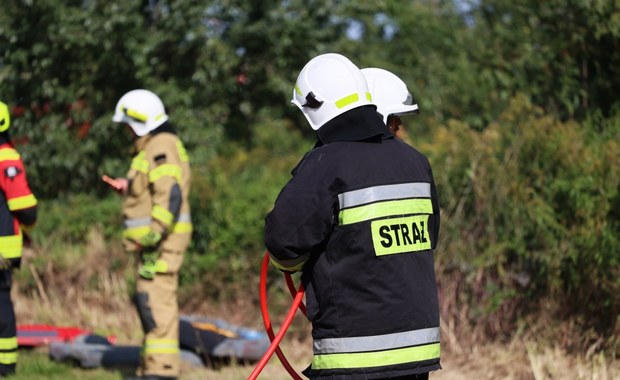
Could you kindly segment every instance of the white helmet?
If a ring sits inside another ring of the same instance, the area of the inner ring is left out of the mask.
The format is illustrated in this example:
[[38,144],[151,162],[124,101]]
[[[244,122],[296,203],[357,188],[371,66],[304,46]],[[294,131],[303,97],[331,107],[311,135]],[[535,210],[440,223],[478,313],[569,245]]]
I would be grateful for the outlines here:
[[150,91],[142,89],[136,89],[129,92],[122,96],[116,106],[115,113],[112,119],[115,122],[123,122],[129,124],[137,136],[143,136],[161,125],[169,119],[166,113],[163,103],[157,95]]
[[419,112],[418,105],[414,102],[413,98],[406,85],[400,78],[391,72],[380,68],[364,68],[361,71],[365,77],[374,102],[377,106],[377,112],[381,114],[385,123],[387,123],[387,119],[389,115],[400,115]]
[[293,97],[291,101],[301,110],[313,129],[317,130],[327,122],[345,112],[358,107],[371,104],[371,96],[365,79],[359,68],[347,58],[339,54],[330,53],[316,56],[306,64],[300,73],[293,91]]

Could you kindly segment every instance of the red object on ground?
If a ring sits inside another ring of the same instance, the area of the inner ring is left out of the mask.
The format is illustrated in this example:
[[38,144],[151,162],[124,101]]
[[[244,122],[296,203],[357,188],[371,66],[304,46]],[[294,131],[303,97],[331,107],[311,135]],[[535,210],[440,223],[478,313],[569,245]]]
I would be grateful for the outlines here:
[[[72,342],[77,336],[93,334],[90,330],[86,330],[76,327],[64,327],[49,325],[17,325],[17,341],[19,346],[33,347],[47,345],[53,342]],[[110,343],[114,344],[116,340],[115,336],[106,337]]]

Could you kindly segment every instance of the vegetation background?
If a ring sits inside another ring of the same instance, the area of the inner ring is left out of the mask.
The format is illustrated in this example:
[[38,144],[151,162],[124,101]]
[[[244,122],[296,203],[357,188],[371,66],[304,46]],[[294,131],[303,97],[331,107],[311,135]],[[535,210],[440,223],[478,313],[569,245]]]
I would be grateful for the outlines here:
[[[257,287],[261,259],[263,219],[300,156],[313,145],[314,136],[300,112],[289,104],[294,82],[302,66],[318,53],[341,52],[361,67],[383,67],[403,77],[421,108],[420,116],[406,118],[406,140],[430,157],[442,205],[442,231],[435,259],[441,299],[444,369],[432,378],[605,379],[620,378],[620,164],[620,4],[615,0],[422,0],[418,1],[250,0],[195,1],[191,0],[4,0],[0,17],[0,98],[12,107],[12,136],[26,164],[31,185],[41,202],[38,226],[13,290],[19,322],[76,325],[135,344],[141,333],[129,299],[133,278],[131,259],[123,254],[120,243],[120,201],[100,180],[101,175],[123,176],[129,165],[131,144],[127,132],[110,120],[117,99],[129,89],[148,88],[161,96],[189,151],[193,166],[192,203],[195,231],[181,279],[180,300],[183,313],[207,315],[261,329]],[[49,362],[42,352],[23,352],[17,379],[56,378],[120,378],[118,373],[88,372]],[[309,360],[308,325],[298,317],[285,343],[300,370]],[[183,373],[188,378],[244,379],[253,367],[233,364],[230,368]],[[269,273],[272,315],[282,315],[290,302],[279,273]],[[287,378],[272,361],[268,378]]]

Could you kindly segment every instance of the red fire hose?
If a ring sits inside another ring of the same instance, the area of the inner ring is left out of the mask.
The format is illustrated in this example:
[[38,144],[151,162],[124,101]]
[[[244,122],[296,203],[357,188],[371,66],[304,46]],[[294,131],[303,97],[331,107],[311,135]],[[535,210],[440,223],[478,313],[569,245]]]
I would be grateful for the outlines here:
[[259,288],[260,295],[261,311],[266,331],[271,341],[271,344],[247,380],[255,380],[271,358],[275,351],[282,364],[294,380],[303,380],[291,366],[279,347],[279,345],[291,323],[297,310],[299,309],[306,315],[306,310],[303,301],[304,289],[302,284],[300,284],[298,290],[295,289],[291,275],[285,272],[285,279],[289,290],[294,299],[293,302],[277,335],[274,336],[269,314],[267,302],[267,288],[266,283],[269,266],[269,253],[266,252],[262,261]]

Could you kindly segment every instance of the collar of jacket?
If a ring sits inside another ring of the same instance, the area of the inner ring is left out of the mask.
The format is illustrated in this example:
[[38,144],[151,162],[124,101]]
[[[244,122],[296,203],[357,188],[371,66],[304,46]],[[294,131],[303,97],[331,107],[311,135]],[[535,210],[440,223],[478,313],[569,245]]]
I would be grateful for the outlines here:
[[170,123],[166,122],[165,123],[153,130],[148,133],[144,136],[138,138],[135,142],[135,148],[136,152],[143,150],[149,140],[154,136],[160,133],[165,133],[163,132],[170,133],[176,135],[176,131],[175,130]]
[[11,143],[11,141],[10,136],[8,131],[3,131],[5,132],[0,132],[0,144]]
[[379,141],[383,139],[391,138],[394,136],[388,130],[381,117],[376,111],[375,105],[368,105],[353,109],[342,114],[324,124],[317,132],[318,141],[316,147],[336,141]]

